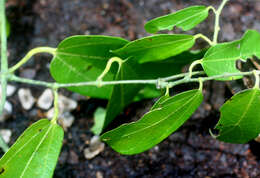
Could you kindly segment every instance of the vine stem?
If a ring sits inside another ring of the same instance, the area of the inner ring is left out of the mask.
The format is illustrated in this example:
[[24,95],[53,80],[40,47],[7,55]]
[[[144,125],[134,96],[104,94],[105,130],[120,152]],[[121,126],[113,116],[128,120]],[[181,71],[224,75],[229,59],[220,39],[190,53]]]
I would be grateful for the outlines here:
[[34,55],[38,53],[48,53],[54,55],[55,55],[56,49],[57,48],[45,47],[38,47],[36,48],[35,48],[31,50],[16,64],[12,67],[10,68],[8,72],[11,73],[12,73],[19,68],[25,63]]
[[[8,71],[7,53],[7,43],[6,28],[6,24],[5,7],[5,0],[1,0],[0,5],[0,14],[1,32],[1,73],[4,73]],[[6,98],[6,94],[7,80],[5,75],[4,74],[1,78],[1,89],[2,91],[1,96],[0,113],[1,114],[2,114],[4,107]]]
[[213,45],[217,44],[218,36],[220,29],[220,27],[219,22],[221,13],[225,5],[229,0],[223,0],[218,9],[217,10],[213,10],[213,11],[215,14],[215,21],[214,32],[213,41]]
[[204,40],[211,46],[213,45],[213,42],[206,36],[200,33],[198,34],[197,34],[193,37],[196,39],[200,38]]
[[[192,78],[188,77],[190,74],[189,72],[187,73],[175,75],[169,77],[156,79],[148,80],[131,80],[109,81],[94,81],[75,83],[66,83],[66,84],[51,82],[46,82],[33,80],[24,78],[18,77],[13,74],[8,75],[8,80],[22,83],[26,83],[30,84],[43,86],[54,89],[57,88],[77,87],[84,86],[95,86],[99,87],[100,85],[104,86],[109,85],[130,84],[152,84],[158,86],[159,83],[161,89],[162,88],[166,88],[167,86],[172,87],[181,84],[191,82],[199,82],[200,79],[203,82],[216,79],[229,77],[236,76],[260,75],[260,70],[252,70],[254,71],[245,72],[231,73],[227,73],[220,75],[213,76],[207,77]],[[196,72],[192,72],[192,75],[200,75],[205,73],[202,71],[198,71]],[[174,79],[179,79],[175,81],[169,81]]]
[[[6,28],[6,24],[5,5],[5,0],[1,0],[0,3],[0,17],[1,35],[1,42],[0,40],[1,46],[1,73],[6,73],[8,70],[7,51],[7,41]],[[0,115],[2,115],[4,109],[6,98],[7,80],[6,75],[1,75],[1,94],[0,111]],[[3,150],[5,153],[9,148],[7,144],[6,144],[1,135],[0,136],[0,146]]]
[[101,74],[97,79],[97,80],[100,84],[100,88],[102,86],[101,84],[104,77],[109,71],[111,67],[114,62],[117,62],[119,66],[118,68],[118,72],[119,71],[123,62],[123,60],[121,58],[117,57],[113,57],[108,60],[110,61],[108,61],[106,66],[104,70]]

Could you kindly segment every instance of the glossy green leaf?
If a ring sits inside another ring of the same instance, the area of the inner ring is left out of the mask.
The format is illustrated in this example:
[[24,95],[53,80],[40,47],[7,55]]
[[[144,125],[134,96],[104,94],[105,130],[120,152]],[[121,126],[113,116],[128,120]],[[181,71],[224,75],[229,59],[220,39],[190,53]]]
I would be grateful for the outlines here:
[[[74,83],[91,81],[95,81],[97,78],[104,70],[108,60],[115,55],[109,52],[110,50],[114,50],[122,47],[129,42],[120,38],[115,37],[101,36],[83,36],[76,36],[70,37],[66,39],[59,44],[57,49],[56,54],[53,59],[50,66],[50,71],[52,76],[57,82],[62,83]],[[105,86],[100,88],[93,86],[83,86],[81,87],[69,87],[68,89],[86,96],[94,97],[99,98],[109,98],[111,94],[112,90],[112,86]],[[104,80],[113,80],[116,73],[116,65],[108,73],[104,78]]]
[[259,111],[260,103],[260,89],[250,89],[241,92],[235,95],[222,106],[220,110],[221,112],[221,116],[219,121],[216,127],[219,131],[218,139],[225,142],[234,143],[245,143],[257,137],[260,132],[260,109]]
[[258,31],[254,30],[248,30],[243,37],[241,41],[241,49],[242,59],[251,58],[253,56],[258,56],[256,57],[260,58],[260,45],[257,44],[260,44],[260,33]]
[[58,158],[62,144],[64,133],[62,129],[59,125],[51,123],[48,119],[43,119],[33,124],[27,129],[25,131],[8,151],[0,160],[0,178],[28,178],[32,177],[43,178],[51,178],[53,174]]
[[[125,107],[131,103],[134,99],[134,98],[138,93],[144,86],[139,84],[127,84],[129,85],[123,84],[119,84],[121,85],[116,85],[114,86],[112,94],[107,107],[107,112],[104,125],[104,129],[120,112],[122,112]],[[137,63],[130,58],[130,59],[125,60],[125,61],[121,66],[120,70],[117,75],[115,80],[131,80],[139,78],[136,72],[137,71],[139,66],[138,67]]]
[[[240,40],[235,41],[226,43],[218,44],[210,48],[206,53],[202,61],[202,65],[204,69],[204,70],[208,76],[220,75],[226,73],[235,73],[240,72],[236,67],[236,62],[239,58],[240,59],[245,61],[248,58],[252,57],[254,55],[259,57],[260,55],[260,45],[255,45],[260,43],[260,33],[254,30],[248,30]],[[231,77],[216,79],[219,80],[233,80],[241,78],[241,76],[237,76],[235,77]]]
[[106,110],[100,107],[98,108],[97,108],[94,114],[94,124],[92,128],[91,129],[92,132],[96,135],[100,135],[103,129],[104,124],[106,115]]
[[146,113],[139,121],[128,124],[125,124],[102,135],[101,139],[109,144],[113,149],[122,154],[130,155],[140,153],[146,150],[151,148],[163,140],[180,127],[192,114],[199,106],[201,104],[203,97],[201,90],[191,90],[166,99],[164,98],[159,100],[155,105],[150,112]]
[[181,28],[185,31],[190,30],[203,21],[208,17],[208,14],[209,8],[208,8],[204,6],[192,6],[178,11],[174,13],[156,18],[149,21],[145,24],[145,30],[150,33],[156,33],[161,30],[172,30],[174,26]]
[[[204,70],[208,76],[212,76],[219,75],[226,73],[235,73],[240,72],[236,67],[236,60],[238,60],[240,56],[240,50],[239,45],[240,47],[240,41],[233,41],[235,42],[231,42],[219,44],[210,48],[206,53],[202,61],[202,65]],[[221,78],[217,80],[233,80],[241,78],[241,76],[234,76],[236,77]]]
[[189,35],[174,35],[162,34],[160,35],[150,36],[133,41],[129,43],[122,48],[121,48],[112,52],[119,55],[123,58],[132,57],[139,63],[140,63],[163,60],[168,58],[179,54],[189,49],[193,46],[195,42],[195,38],[193,36]]

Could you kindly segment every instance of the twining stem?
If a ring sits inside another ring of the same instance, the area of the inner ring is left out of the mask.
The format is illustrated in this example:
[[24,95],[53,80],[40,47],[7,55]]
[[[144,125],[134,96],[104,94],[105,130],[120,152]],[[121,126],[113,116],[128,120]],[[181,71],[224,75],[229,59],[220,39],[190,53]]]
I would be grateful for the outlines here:
[[202,34],[198,34],[194,36],[195,39],[202,38],[204,40],[211,46],[213,45],[213,42],[206,36]]
[[56,48],[46,47],[39,47],[35,48],[29,51],[19,62],[9,69],[9,72],[12,73],[19,68],[25,63],[34,55],[38,53],[48,53],[54,55],[55,55]]
[[[7,43],[6,28],[6,24],[5,7],[5,0],[1,0],[0,3],[0,15],[1,33],[1,73],[3,73],[7,72],[8,68],[7,55]],[[6,99],[6,94],[7,80],[4,74],[3,76],[2,74],[1,79],[1,96],[0,111],[0,115],[2,114],[4,107]]]
[[51,121],[51,123],[56,124],[58,119],[59,113],[58,97],[58,89],[56,88],[53,89],[54,99],[54,115]]
[[[30,84],[43,86],[51,88],[65,88],[70,87],[91,86],[95,86],[99,87],[100,85],[104,86],[109,85],[130,84],[149,84],[156,85],[160,84],[160,88],[164,88],[168,86],[171,88],[172,87],[181,84],[191,82],[199,82],[199,80],[202,80],[202,82],[223,78],[235,76],[246,76],[255,74],[259,75],[260,74],[260,70],[255,70],[253,71],[245,72],[229,73],[208,77],[193,78],[187,77],[191,74],[189,72],[184,74],[174,75],[169,77],[156,79],[148,80],[131,80],[109,81],[101,81],[101,83],[98,81],[94,81],[75,83],[69,83],[63,84],[61,83],[36,81],[34,80],[18,77],[13,74],[8,75],[8,80],[10,81],[14,81],[22,83],[26,83]],[[200,75],[205,73],[202,71],[198,71],[196,72],[192,72],[192,75]],[[172,79],[179,79],[175,81],[169,81]]]
[[[1,42],[0,40],[1,46],[1,73],[3,73],[7,72],[8,68],[7,53],[7,40],[6,29],[6,25],[5,6],[5,0],[1,0],[0,3],[0,14],[1,38]],[[0,114],[1,116],[3,112],[6,99],[7,80],[6,76],[5,75],[1,75],[1,93],[0,110]],[[4,141],[1,135],[0,136],[0,146],[3,150],[5,153],[9,149],[7,144]]]
[[101,82],[106,74],[108,73],[111,67],[114,62],[117,62],[119,66],[118,68],[118,72],[119,71],[123,62],[123,60],[118,57],[113,57],[109,59],[106,66],[104,70],[101,74],[97,79],[97,81]]
[[220,26],[219,23],[221,13],[225,5],[229,0],[223,0],[218,9],[216,10],[218,11],[214,10],[216,11],[212,10],[215,12],[215,19],[214,32],[213,41],[213,45],[217,44],[218,36],[220,30]]
[[191,78],[193,73],[192,74],[193,69],[197,64],[201,64],[202,60],[197,60],[193,62],[192,63],[189,68],[189,78]]

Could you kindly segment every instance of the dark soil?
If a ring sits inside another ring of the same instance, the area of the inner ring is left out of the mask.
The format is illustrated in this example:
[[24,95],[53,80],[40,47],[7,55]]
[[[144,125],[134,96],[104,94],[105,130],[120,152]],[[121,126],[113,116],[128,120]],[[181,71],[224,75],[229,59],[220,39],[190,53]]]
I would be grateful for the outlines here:
[[[259,145],[252,140],[251,144],[238,145],[221,143],[210,136],[209,129],[214,127],[219,117],[219,107],[232,95],[229,86],[222,82],[210,82],[205,85],[204,102],[189,121],[176,132],[154,148],[141,154],[133,156],[124,156],[120,155],[107,146],[103,152],[91,160],[84,159],[83,150],[93,135],[90,131],[93,121],[93,111],[99,106],[106,106],[106,101],[91,99],[79,101],[79,106],[73,113],[76,119],[72,126],[65,134],[64,143],[54,177],[58,178],[109,177],[236,177],[260,177],[260,164],[257,156]],[[9,42],[9,62],[10,66],[16,63],[30,49],[37,46],[50,46],[55,47],[60,41],[69,36],[79,34],[98,34],[120,36],[131,40],[148,35],[143,28],[144,23],[150,19],[195,4],[203,4],[216,6],[219,2],[211,0],[207,1],[153,0],[57,0],[9,0],[8,5],[8,18],[12,26]],[[224,10],[221,23],[222,29],[220,36],[220,41],[233,40],[239,38],[247,28],[253,28],[260,31],[260,1],[231,0]],[[34,108],[28,112],[22,109],[16,95],[8,99],[13,105],[14,110],[12,115],[5,123],[1,124],[0,128],[8,128],[12,130],[12,139],[10,145],[15,141],[25,128],[43,116],[43,111]],[[20,74],[26,69],[35,69],[36,74],[35,79],[48,81],[52,80],[48,71],[48,64],[51,59],[49,55],[37,55],[27,64],[20,69]],[[152,104],[151,100],[130,105],[123,114],[118,117],[118,123],[126,122],[138,119]],[[214,18],[212,14],[203,24],[188,33],[202,33],[212,36]],[[36,98],[44,89],[37,87],[31,87]],[[178,87],[174,91],[188,89],[188,85]],[[241,87],[240,83],[231,83],[237,87]],[[14,84],[19,88],[27,85]],[[67,96],[71,92],[63,91]],[[176,28],[175,33],[182,32]]]

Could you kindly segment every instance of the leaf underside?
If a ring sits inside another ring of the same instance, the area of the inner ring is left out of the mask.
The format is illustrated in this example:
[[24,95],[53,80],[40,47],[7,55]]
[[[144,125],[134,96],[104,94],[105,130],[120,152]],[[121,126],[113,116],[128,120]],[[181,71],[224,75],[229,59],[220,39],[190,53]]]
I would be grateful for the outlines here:
[[220,110],[221,116],[219,121],[216,127],[219,131],[218,139],[225,142],[234,143],[246,143],[251,140],[257,137],[260,132],[260,109],[259,111],[260,103],[260,89],[249,89],[239,93],[235,95],[222,106]]

